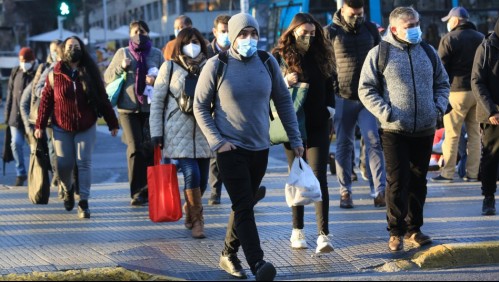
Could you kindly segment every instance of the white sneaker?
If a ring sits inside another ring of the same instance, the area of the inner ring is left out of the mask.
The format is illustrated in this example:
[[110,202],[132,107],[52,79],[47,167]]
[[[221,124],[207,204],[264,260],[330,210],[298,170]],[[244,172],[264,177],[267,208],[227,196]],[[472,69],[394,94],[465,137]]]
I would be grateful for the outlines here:
[[293,229],[292,232],[291,239],[290,237],[291,247],[294,249],[304,249],[308,248],[306,241],[305,234],[303,230],[301,229]]
[[329,253],[333,251],[334,250],[329,238],[329,236],[321,232],[317,240],[317,244],[316,253]]

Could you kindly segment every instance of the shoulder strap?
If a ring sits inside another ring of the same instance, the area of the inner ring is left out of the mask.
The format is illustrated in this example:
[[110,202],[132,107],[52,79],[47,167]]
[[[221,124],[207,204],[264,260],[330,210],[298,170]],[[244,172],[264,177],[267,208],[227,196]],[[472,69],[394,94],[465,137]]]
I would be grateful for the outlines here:
[[49,71],[48,75],[49,83],[52,88],[54,88],[54,73],[52,69],[51,71]]
[[271,79],[273,78],[273,69],[272,65],[270,61],[270,56],[268,52],[261,50],[257,50],[258,55],[261,61],[262,61],[270,75]]
[[431,62],[433,67],[433,71],[434,75],[436,73],[437,61],[436,55],[431,46],[427,43],[423,41],[420,43]]
[[223,51],[218,54],[218,63],[216,75],[216,79],[215,83],[217,92],[218,92],[220,85],[220,83],[224,75],[225,69],[228,63],[228,55],[227,51]]
[[167,90],[169,95],[173,97],[174,97],[172,92],[170,90],[171,80],[172,82],[173,70],[174,65],[173,61],[169,61],[170,63],[170,68],[168,84],[168,90]]
[[378,69],[378,73],[382,76],[386,67],[388,57],[389,49],[389,43],[383,40],[381,40],[379,44],[378,55],[378,59],[377,63]]
[[328,34],[329,32],[328,37],[329,37],[328,39],[332,42],[333,42],[335,37],[336,37],[337,33],[337,28],[333,26],[335,25],[332,22],[331,24],[327,26]]

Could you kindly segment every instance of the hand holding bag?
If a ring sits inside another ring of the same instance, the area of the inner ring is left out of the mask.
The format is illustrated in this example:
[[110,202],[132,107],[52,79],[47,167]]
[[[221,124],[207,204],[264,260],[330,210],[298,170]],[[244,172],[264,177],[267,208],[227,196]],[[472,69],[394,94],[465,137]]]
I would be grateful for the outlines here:
[[124,83],[126,80],[126,71],[121,74],[119,78],[110,83],[106,86],[106,92],[111,103],[113,107],[117,106],[118,99],[122,90]]
[[154,152],[154,166],[149,166],[147,170],[148,193],[149,205],[149,216],[152,222],[171,222],[178,221],[182,216],[182,211],[176,167],[172,164],[160,164],[161,156],[161,151],[159,147],[155,147]]
[[[297,116],[297,119],[302,140],[306,140],[307,136],[305,124],[305,114],[303,105],[304,105],[307,96],[309,85],[308,83],[297,83],[297,84],[289,88],[290,93],[293,103],[294,108]],[[274,120],[271,120],[270,125],[269,131],[271,144],[274,145],[289,142],[289,139],[286,132],[281,120],[278,115],[273,101],[271,101],[270,105],[272,113]]]
[[292,165],[289,175],[286,182],[285,191],[286,201],[289,207],[306,205],[315,202],[323,201],[319,182],[309,165],[305,162],[303,158],[295,158]]

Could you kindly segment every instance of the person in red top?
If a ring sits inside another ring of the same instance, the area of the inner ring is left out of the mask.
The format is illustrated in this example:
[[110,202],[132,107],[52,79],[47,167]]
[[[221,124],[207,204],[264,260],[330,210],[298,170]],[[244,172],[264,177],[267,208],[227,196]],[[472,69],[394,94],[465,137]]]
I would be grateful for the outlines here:
[[90,56],[80,38],[73,36],[64,41],[62,47],[63,53],[62,60],[56,64],[53,71],[48,75],[40,104],[35,130],[35,138],[41,138],[50,117],[52,117],[54,146],[57,157],[57,166],[63,188],[65,192],[64,206],[67,211],[71,211],[75,205],[74,192],[71,187],[72,173],[76,161],[78,169],[78,177],[80,185],[78,211],[78,218],[90,218],[90,211],[88,205],[88,200],[90,192],[92,153],[96,137],[96,124],[98,116],[103,116],[113,137],[117,135],[119,126],[117,118],[107,96],[104,84],[97,66]]

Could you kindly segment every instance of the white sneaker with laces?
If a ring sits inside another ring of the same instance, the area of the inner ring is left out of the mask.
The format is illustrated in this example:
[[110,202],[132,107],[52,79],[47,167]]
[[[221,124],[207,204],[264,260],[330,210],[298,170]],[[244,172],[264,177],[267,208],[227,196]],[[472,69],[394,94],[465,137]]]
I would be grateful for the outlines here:
[[291,239],[290,237],[291,247],[294,249],[304,249],[308,248],[304,231],[301,229],[293,229],[292,232]]
[[329,253],[333,251],[334,250],[332,244],[331,244],[329,236],[321,232],[322,233],[318,236],[317,243],[316,253]]

